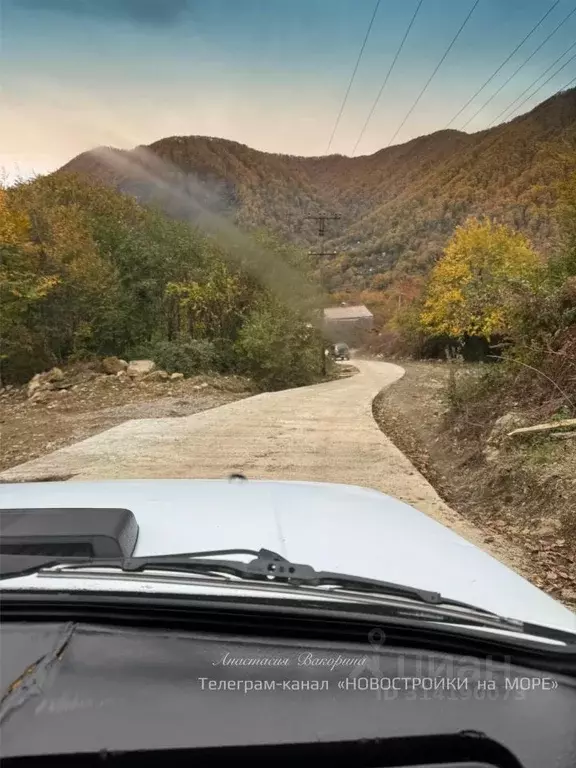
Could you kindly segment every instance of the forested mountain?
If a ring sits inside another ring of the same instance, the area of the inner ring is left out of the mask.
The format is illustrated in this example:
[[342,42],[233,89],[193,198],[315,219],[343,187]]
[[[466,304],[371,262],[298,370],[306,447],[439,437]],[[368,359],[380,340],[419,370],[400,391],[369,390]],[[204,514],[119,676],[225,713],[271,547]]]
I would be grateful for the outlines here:
[[502,125],[472,135],[452,130],[441,131],[362,157],[350,158],[337,155],[309,158],[264,153],[232,141],[196,136],[167,138],[133,151],[97,150],[78,156],[61,169],[94,175],[147,201],[166,185],[179,187],[184,212],[190,208],[190,197],[198,207],[231,215],[243,228],[268,228],[304,246],[318,246],[315,223],[304,218],[323,212],[341,214],[341,219],[328,225],[327,250],[338,250],[338,256],[325,258],[322,265],[324,278],[332,288],[384,286],[407,275],[427,272],[458,224],[471,215],[486,215],[526,233],[537,248],[545,250],[554,236],[554,223],[549,214],[556,203],[559,185],[576,169],[576,88],[552,97],[528,113]]

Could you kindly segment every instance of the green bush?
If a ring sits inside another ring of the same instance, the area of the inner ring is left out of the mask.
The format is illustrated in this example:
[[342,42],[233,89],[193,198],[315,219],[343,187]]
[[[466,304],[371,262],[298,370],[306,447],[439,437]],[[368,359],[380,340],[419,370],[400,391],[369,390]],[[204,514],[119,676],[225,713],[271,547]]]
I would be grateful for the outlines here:
[[273,305],[254,312],[249,316],[240,333],[236,347],[239,370],[257,382],[262,388],[274,390],[311,384],[319,380],[322,375],[323,344],[318,335],[300,317],[279,305]]
[[228,338],[219,337],[211,339],[214,350],[216,370],[222,373],[232,374],[237,372],[239,368],[238,349],[232,340]]
[[220,370],[218,355],[213,343],[209,341],[192,339],[180,341],[158,341],[140,346],[132,350],[129,356],[132,359],[152,359],[158,367],[170,373],[175,372],[181,372],[188,376]]

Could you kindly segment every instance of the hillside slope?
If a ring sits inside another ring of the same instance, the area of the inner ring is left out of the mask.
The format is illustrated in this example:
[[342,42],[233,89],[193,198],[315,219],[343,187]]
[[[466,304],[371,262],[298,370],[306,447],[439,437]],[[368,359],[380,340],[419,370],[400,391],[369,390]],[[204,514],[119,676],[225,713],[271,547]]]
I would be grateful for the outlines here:
[[[95,175],[145,200],[152,198],[160,185],[180,185],[185,213],[191,197],[205,206],[234,216],[242,228],[269,228],[304,246],[318,245],[314,224],[304,218],[325,211],[340,214],[341,219],[329,225],[328,249],[337,249],[340,255],[327,261],[324,272],[332,287],[368,285],[373,274],[384,274],[390,279],[427,270],[456,226],[470,215],[488,215],[524,231],[538,247],[545,249],[554,237],[554,225],[548,214],[556,202],[558,185],[576,169],[576,88],[554,96],[511,122],[471,135],[456,131],[441,131],[358,158],[338,156],[307,158],[265,153],[228,140],[195,136],[167,138],[133,151],[97,150],[76,157],[61,170]],[[144,178],[140,169],[148,167]]]

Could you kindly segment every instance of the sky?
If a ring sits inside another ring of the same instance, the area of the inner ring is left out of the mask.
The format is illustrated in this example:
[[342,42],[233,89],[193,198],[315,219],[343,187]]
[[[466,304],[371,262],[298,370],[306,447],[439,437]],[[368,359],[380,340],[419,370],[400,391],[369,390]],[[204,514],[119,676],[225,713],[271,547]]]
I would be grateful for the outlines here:
[[[207,135],[235,140],[260,150],[300,155],[324,155],[376,4],[376,0],[0,0],[0,167],[9,179],[53,171],[80,152],[103,145],[127,148],[175,135]],[[354,152],[358,156],[447,127],[463,128],[470,132],[486,128],[576,41],[576,11],[540,49],[541,43],[576,6],[576,0],[482,0],[480,1],[422,97],[402,126],[402,122],[476,0],[424,0],[380,99]],[[381,0],[330,151],[352,155],[369,113],[419,0]],[[526,92],[527,96],[562,66],[567,65],[520,108],[521,114],[576,79],[576,46]],[[551,7],[549,15],[473,102],[451,123],[453,117]],[[479,109],[535,50],[535,54],[484,108]]]

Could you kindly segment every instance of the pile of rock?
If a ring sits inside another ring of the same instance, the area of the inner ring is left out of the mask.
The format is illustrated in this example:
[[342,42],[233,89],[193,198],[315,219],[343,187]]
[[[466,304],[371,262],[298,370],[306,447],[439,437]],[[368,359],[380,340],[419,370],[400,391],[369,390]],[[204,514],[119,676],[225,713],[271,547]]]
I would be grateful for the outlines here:
[[159,381],[178,380],[184,378],[184,374],[175,372],[171,374],[163,370],[157,368],[153,360],[134,360],[129,362],[124,370],[127,377],[131,379],[142,379],[146,381]]
[[54,367],[49,371],[36,374],[27,385],[27,398],[34,403],[40,403],[45,402],[55,396],[64,396],[78,385],[97,378],[106,379],[114,377],[119,380],[128,383],[174,381],[184,379],[184,374],[176,372],[171,374],[158,368],[153,360],[133,360],[128,362],[117,357],[110,356],[103,359],[98,366],[99,370],[87,370],[80,372],[64,372],[60,367]]
[[27,397],[34,402],[42,402],[46,400],[50,392],[57,391],[58,393],[67,394],[67,387],[63,386],[65,376],[63,371],[57,367],[53,367],[50,371],[36,374],[30,381],[27,386]]

